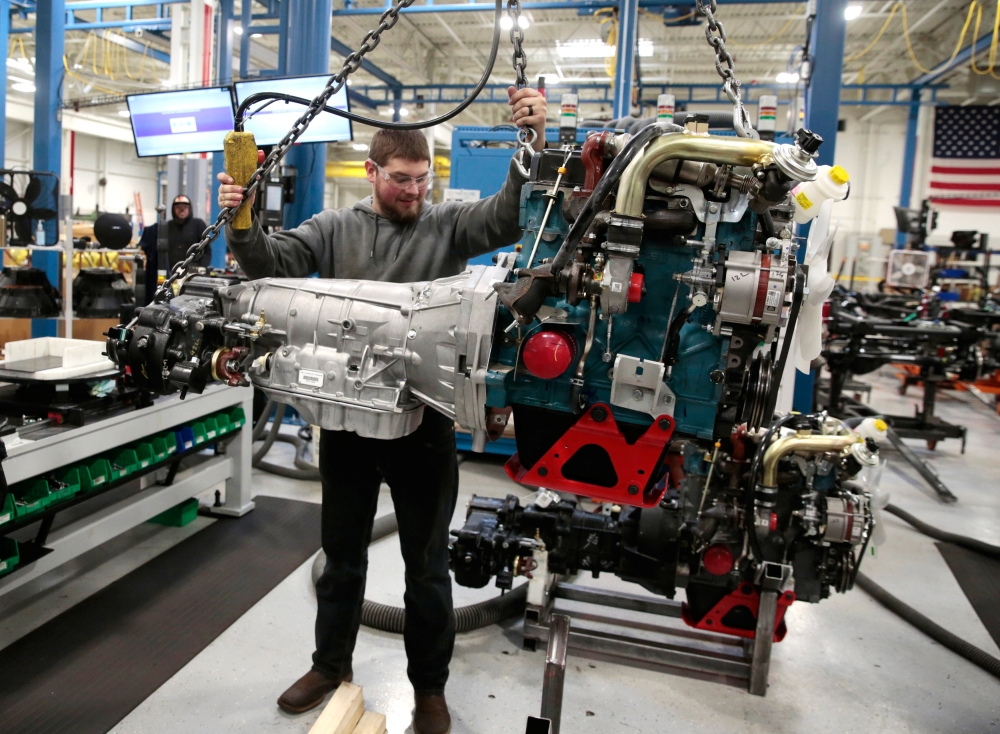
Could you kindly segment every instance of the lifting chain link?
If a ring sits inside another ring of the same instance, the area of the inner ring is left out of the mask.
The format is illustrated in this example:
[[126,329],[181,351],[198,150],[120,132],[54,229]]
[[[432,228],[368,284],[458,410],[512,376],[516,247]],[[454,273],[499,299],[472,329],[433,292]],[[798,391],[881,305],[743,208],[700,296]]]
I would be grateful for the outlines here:
[[[397,0],[381,15],[377,28],[367,33],[359,49],[347,56],[340,71],[329,79],[325,88],[310,104],[307,109],[254,172],[243,192],[244,202],[257,190],[289,149],[303,133],[311,122],[320,114],[330,98],[343,88],[349,75],[361,68],[363,57],[378,46],[383,32],[393,27],[397,22],[401,10],[413,4],[414,0]],[[153,302],[160,303],[170,299],[172,286],[179,278],[183,277],[195,262],[199,261],[207,248],[232,218],[237,208],[226,207],[222,209],[214,224],[204,231],[200,240],[188,249],[185,259],[175,264],[154,295]],[[515,48],[521,49],[519,42]]]
[[[520,24],[521,6],[520,0],[508,0],[507,5],[508,16],[512,24],[509,33],[511,42],[513,46],[512,61],[515,74],[515,86],[518,90],[527,86],[526,70],[527,58],[523,48],[524,32]],[[529,158],[533,152],[532,144],[534,143],[536,136],[534,129],[529,127],[520,127],[517,133],[517,139],[519,144]]]
[[733,121],[734,129],[740,137],[759,139],[759,135],[753,127],[741,97],[741,84],[735,75],[734,60],[726,47],[726,36],[723,24],[715,19],[714,13],[717,9],[717,0],[696,0],[696,13],[706,19],[705,36],[709,44],[715,51],[716,56],[715,65],[718,72],[723,81],[723,89],[733,106],[734,117]]

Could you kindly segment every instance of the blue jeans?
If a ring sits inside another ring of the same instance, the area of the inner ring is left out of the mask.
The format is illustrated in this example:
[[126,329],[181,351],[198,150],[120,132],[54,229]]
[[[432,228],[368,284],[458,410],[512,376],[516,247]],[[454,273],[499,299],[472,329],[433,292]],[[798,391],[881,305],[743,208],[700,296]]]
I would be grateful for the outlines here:
[[405,621],[404,642],[408,660],[407,676],[418,694],[440,694],[444,691],[455,640],[455,620],[449,571],[449,526],[457,502],[458,474],[453,420],[425,407],[423,423],[412,435],[390,440],[363,438],[352,432],[323,430],[320,439],[322,490],[322,543],[328,561],[317,585],[318,608],[313,669],[331,678],[340,678],[352,671],[352,657],[358,633],[368,565],[368,551],[381,480],[388,483],[399,525],[399,538],[405,565]]

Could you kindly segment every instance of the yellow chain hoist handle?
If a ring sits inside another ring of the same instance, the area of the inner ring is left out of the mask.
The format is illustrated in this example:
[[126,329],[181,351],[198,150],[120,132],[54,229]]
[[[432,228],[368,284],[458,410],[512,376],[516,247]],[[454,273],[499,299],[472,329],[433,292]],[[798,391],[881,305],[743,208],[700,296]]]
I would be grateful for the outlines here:
[[[245,187],[249,182],[258,165],[258,156],[256,143],[252,133],[231,131],[227,133],[224,139],[224,159],[226,173],[233,178],[236,185]],[[243,202],[235,213],[231,221],[231,225],[234,229],[243,230],[251,228],[252,224],[252,212],[247,202]]]

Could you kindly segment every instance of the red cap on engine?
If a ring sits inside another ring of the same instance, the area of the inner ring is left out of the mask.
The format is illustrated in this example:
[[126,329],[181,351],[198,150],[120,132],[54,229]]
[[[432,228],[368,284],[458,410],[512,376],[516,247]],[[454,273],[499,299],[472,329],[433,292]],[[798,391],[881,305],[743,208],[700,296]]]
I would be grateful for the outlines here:
[[734,563],[733,555],[729,547],[723,544],[716,544],[707,549],[703,557],[703,564],[706,570],[713,575],[720,576],[728,574],[732,570]]
[[562,332],[555,330],[545,330],[532,335],[523,346],[522,357],[525,367],[531,375],[544,379],[553,379],[563,374],[572,363],[576,354],[576,346],[574,340]]
[[640,302],[642,296],[644,284],[644,275],[641,273],[631,273],[630,280],[627,296],[627,303],[636,303]]

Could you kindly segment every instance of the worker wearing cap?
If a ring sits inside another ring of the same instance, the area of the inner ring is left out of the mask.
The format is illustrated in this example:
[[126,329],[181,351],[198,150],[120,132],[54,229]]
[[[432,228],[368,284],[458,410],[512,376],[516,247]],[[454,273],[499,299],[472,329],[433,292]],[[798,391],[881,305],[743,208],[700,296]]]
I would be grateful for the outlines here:
[[[200,240],[203,233],[207,226],[203,220],[191,216],[191,201],[188,196],[182,194],[175,197],[171,209],[171,218],[167,223],[167,237],[168,249],[167,268],[168,272],[176,263],[181,261],[186,257],[188,249]],[[159,236],[158,222],[144,229],[140,242],[146,257],[146,300],[145,305],[150,302],[156,289],[159,266],[157,244]],[[211,263],[211,249],[207,249],[196,264],[203,267],[209,267]]]

